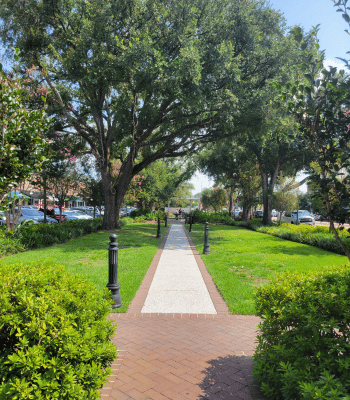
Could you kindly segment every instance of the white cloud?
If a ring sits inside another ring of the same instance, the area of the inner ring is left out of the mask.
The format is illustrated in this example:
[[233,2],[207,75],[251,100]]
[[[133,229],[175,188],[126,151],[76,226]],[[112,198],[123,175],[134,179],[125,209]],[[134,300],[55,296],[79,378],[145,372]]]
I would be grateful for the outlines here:
[[341,60],[337,59],[326,59],[324,62],[324,66],[327,68],[331,67],[335,67],[339,70],[341,69],[345,69],[346,71],[346,66]]

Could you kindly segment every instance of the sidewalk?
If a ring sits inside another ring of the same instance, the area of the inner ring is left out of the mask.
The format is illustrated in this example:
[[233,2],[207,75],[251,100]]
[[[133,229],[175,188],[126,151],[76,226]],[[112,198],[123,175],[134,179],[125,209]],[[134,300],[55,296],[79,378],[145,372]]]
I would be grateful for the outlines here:
[[118,325],[114,340],[119,350],[118,358],[112,366],[113,373],[101,390],[101,400],[124,400],[161,399],[180,400],[184,399],[197,400],[265,400],[251,376],[252,358],[256,344],[256,326],[261,320],[255,316],[231,315],[228,309],[185,230],[181,221],[173,221],[137,293],[126,314],[112,314]]

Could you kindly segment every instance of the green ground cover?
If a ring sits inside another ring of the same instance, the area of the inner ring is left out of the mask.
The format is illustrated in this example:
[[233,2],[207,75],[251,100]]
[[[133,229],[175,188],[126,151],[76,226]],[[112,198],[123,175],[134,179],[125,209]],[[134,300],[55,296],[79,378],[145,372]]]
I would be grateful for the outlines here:
[[[119,250],[118,255],[118,280],[121,286],[120,290],[123,306],[116,312],[126,312],[129,305],[136,293],[154,257],[162,239],[156,239],[157,224],[131,224],[123,227],[122,231],[112,232],[102,231],[71,240],[66,243],[24,252],[0,259],[0,267],[7,264],[24,263],[40,263],[47,260],[53,264],[63,264],[67,271],[85,276],[89,281],[93,282],[98,289],[103,291],[108,281],[108,249],[109,237],[111,233],[116,233],[118,237]],[[167,228],[162,227],[161,226],[163,236]]]
[[[348,264],[348,259],[344,256],[328,252],[315,247],[285,240],[269,235],[237,227],[214,225],[210,225],[209,230],[210,255],[201,255],[207,268],[226,302],[232,314],[255,314],[254,293],[256,287],[268,283],[271,276],[284,272],[306,273],[327,266]],[[191,236],[198,251],[202,254],[204,238],[204,225],[195,224],[192,229]]]

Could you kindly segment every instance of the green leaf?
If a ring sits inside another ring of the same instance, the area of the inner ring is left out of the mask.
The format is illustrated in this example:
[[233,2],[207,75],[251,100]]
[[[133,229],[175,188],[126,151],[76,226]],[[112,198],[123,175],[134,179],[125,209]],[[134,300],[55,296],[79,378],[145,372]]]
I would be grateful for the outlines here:
[[303,35],[302,34],[298,34],[294,36],[295,40],[299,43],[302,41],[303,37]]
[[305,77],[312,83],[314,80],[311,74],[304,74]]
[[349,22],[350,24],[350,19],[348,15],[346,14],[342,14],[342,16],[348,24]]

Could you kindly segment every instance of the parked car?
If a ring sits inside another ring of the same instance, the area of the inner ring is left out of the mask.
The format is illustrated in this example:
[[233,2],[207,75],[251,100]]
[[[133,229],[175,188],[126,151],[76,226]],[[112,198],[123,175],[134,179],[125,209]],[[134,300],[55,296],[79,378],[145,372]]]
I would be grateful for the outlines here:
[[120,212],[120,216],[129,216],[131,212],[132,211],[136,209],[133,207],[124,207],[122,208],[121,208]]
[[75,220],[84,219],[93,219],[93,217],[89,215],[88,215],[82,211],[78,210],[65,210],[63,214],[65,218],[65,221]]
[[57,220],[59,222],[60,218],[62,223],[64,221],[65,221],[64,213],[65,211],[66,210],[62,209],[61,217],[60,215],[60,211],[59,208],[55,208],[50,211],[50,216],[51,216]]
[[258,210],[256,211],[255,212],[254,217],[257,218],[263,218],[263,212],[262,210]]
[[[36,224],[39,223],[44,223],[45,219],[44,218],[44,213],[38,210],[37,210],[30,208],[21,208],[20,215],[18,221],[16,222],[20,224],[26,221],[30,221]],[[59,221],[57,221],[53,218],[47,215],[46,218],[46,223],[51,224],[55,224]]]
[[94,217],[94,214],[96,218],[101,216],[102,214],[103,216],[103,210],[101,214],[99,210],[96,206],[95,210],[94,212],[94,207],[87,206],[84,206],[80,207],[72,207],[70,210],[74,211],[79,210],[77,211],[82,211],[88,215]]
[[282,215],[281,221],[286,223],[297,224],[301,224],[301,223],[315,226],[315,219],[308,210],[298,210],[297,211],[289,212],[284,212]]

